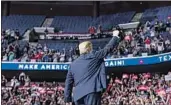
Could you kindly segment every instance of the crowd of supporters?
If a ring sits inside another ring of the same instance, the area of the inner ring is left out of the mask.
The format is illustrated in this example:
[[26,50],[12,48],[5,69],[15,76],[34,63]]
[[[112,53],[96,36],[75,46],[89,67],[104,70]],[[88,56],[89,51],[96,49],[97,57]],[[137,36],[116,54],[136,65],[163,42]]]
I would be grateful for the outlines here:
[[[143,73],[141,74],[133,74],[127,75],[129,74],[123,74],[122,77],[119,77],[111,78],[109,85],[106,91],[103,95],[102,102],[105,105],[170,105],[171,103],[171,82],[167,81],[164,74],[154,73]],[[171,75],[169,72],[168,75]]]
[[11,29],[5,30],[2,29],[1,33],[2,31],[1,36],[1,40],[2,42],[1,43],[5,45],[3,46],[6,46],[10,43],[16,40],[20,39],[20,33],[18,29],[14,30],[9,30]]
[[[68,50],[65,49],[65,47],[62,51],[51,49],[50,49],[45,45],[37,44],[37,46],[31,45],[29,43],[25,43],[25,45],[21,47],[24,47],[22,48],[20,47],[21,45],[17,43],[12,43],[6,48],[2,48],[2,61],[20,62],[70,62],[74,60],[72,59],[76,59],[79,55],[79,51],[78,48],[72,48]],[[65,53],[68,52],[67,54]]]
[[[167,73],[169,74],[159,73],[152,73],[130,74],[124,74],[120,77],[116,77],[116,75],[114,75],[110,77],[110,81],[108,87],[102,96],[102,105],[171,105],[171,81],[167,80],[167,78],[165,78],[165,75],[170,75],[171,77],[171,72]],[[1,103],[3,105],[65,105],[64,98],[64,84],[60,83],[52,82],[34,82],[30,80],[29,76],[28,76],[23,73],[21,73],[18,78],[14,77],[10,80],[12,81],[7,81],[4,76],[2,76],[1,83],[2,86],[1,93],[2,98]]]
[[21,73],[19,77],[13,77],[10,82],[5,79],[5,76],[2,76],[1,83],[2,86],[1,93],[2,98],[1,103],[3,105],[65,105],[64,100],[64,90],[63,86],[55,82],[32,82],[28,76],[23,73]]
[[[144,25],[146,26],[140,27],[137,29],[127,32],[126,35],[120,37],[123,39],[120,43],[118,47],[114,49],[113,53],[110,55],[108,56],[112,56],[112,58],[125,57],[132,56],[130,57],[141,56],[144,54],[147,55],[145,56],[158,54],[169,52],[171,51],[171,42],[170,44],[171,38],[171,32],[165,30],[164,32],[156,30],[155,30],[154,26],[149,26]],[[152,29],[149,28],[152,27]]]
[[[113,53],[109,54],[110,55],[106,57],[109,58],[115,58],[130,57],[145,56],[159,54],[167,52],[171,52],[171,19],[166,22],[155,20],[152,22],[147,21],[145,24],[140,25],[137,29],[133,29],[128,31],[118,28],[116,29],[119,29],[121,34],[120,35],[122,40],[119,44],[119,46],[114,49],[113,48]],[[32,61],[33,62],[71,62],[79,56],[79,54],[78,45],[73,48],[67,49],[63,48],[63,50],[59,49],[59,50],[55,49],[51,49],[46,46],[46,44],[44,45],[38,44],[35,46],[30,45],[28,42],[23,47],[23,43],[18,43],[17,44],[18,39],[17,35],[13,35],[16,36],[15,38],[17,41],[15,43],[8,43],[8,40],[12,37],[3,31],[2,35],[5,36],[9,36],[6,38],[2,38],[1,40],[2,48],[1,46],[2,52],[2,61],[28,62]],[[100,25],[98,29],[98,35],[101,34],[102,27]]]

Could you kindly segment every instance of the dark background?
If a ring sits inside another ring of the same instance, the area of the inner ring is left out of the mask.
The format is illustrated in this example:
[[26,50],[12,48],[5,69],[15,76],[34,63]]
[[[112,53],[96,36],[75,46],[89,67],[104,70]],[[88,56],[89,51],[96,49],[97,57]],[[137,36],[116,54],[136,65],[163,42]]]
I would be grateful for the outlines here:
[[[171,2],[169,1],[141,1],[143,2],[137,1],[84,1],[66,2],[62,1],[40,2],[34,2],[24,1],[26,2],[18,1],[2,1],[1,5],[2,15],[6,15],[6,11],[4,10],[8,10],[7,14],[13,14],[32,15],[45,15],[50,17],[53,16],[94,16],[95,12],[98,12],[97,15],[110,14],[121,12],[133,11],[142,12],[146,9],[148,8],[152,8],[171,5]],[[52,7],[52,11],[51,9]]]

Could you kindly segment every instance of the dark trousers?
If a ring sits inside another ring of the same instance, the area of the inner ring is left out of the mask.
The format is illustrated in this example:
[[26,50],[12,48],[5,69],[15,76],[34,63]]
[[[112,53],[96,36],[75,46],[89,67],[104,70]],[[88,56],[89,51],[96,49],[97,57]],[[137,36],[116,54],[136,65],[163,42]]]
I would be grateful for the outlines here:
[[93,92],[95,93],[91,93],[87,95],[75,102],[75,105],[101,105],[101,93],[99,92]]

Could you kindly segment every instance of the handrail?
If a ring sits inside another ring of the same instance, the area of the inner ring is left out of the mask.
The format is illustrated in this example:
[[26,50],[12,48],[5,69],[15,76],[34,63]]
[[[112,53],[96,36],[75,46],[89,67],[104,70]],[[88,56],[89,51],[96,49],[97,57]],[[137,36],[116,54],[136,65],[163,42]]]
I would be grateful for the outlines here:
[[[140,57],[134,57],[120,58],[114,58],[108,59],[104,59],[105,61],[114,60],[119,60],[132,59],[137,59],[148,58],[161,56],[169,54],[171,54],[171,52],[169,52],[167,53],[159,54],[150,56]],[[65,63],[57,62],[8,62],[2,61],[2,63],[31,63],[44,64],[69,64],[72,62],[63,62]]]
[[[108,67],[112,67],[121,66],[119,67],[126,66],[131,66],[144,65],[157,64],[159,63],[171,61],[171,52],[167,53],[161,54],[151,56],[143,57],[126,58],[109,59],[105,59],[105,66]],[[50,62],[2,62],[1,65],[1,69],[4,70],[69,70],[69,66],[71,62],[62,63]]]
[[167,54],[171,54],[171,52],[167,52],[169,53],[165,53],[154,55],[148,56],[136,57],[132,57],[120,58],[115,58],[105,59],[105,61],[110,60],[118,60],[123,59],[121,60],[126,59],[134,59],[147,58],[153,57],[162,56]]

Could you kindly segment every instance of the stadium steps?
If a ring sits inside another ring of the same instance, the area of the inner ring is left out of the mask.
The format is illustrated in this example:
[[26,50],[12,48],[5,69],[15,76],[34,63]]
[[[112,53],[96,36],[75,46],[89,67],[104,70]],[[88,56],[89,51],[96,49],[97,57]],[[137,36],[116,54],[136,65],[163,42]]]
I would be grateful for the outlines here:
[[42,26],[43,27],[50,27],[52,23],[54,18],[46,18]]
[[136,13],[132,19],[131,22],[136,22],[140,20],[143,14],[144,13]]
[[23,40],[28,41],[29,41],[29,35],[31,31],[29,30],[28,30],[24,33]]

